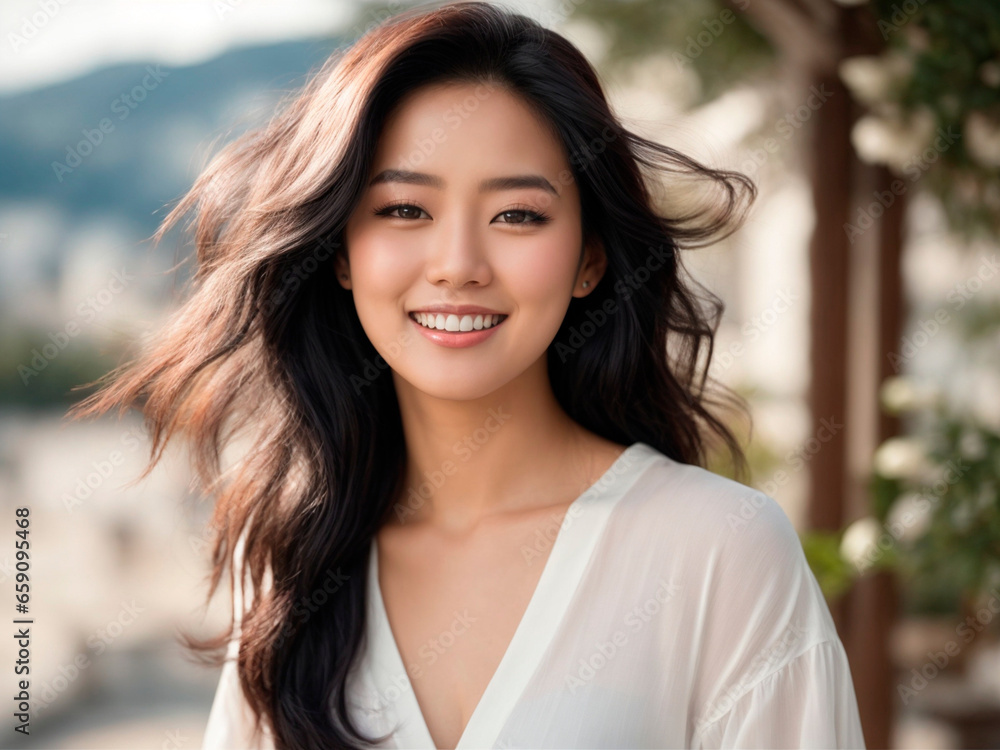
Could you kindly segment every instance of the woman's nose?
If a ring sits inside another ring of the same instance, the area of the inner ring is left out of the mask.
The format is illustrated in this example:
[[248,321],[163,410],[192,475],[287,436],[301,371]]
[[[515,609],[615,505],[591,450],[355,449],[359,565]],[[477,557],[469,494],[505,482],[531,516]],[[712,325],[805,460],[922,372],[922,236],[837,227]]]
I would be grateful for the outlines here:
[[475,225],[476,218],[456,213],[450,217],[439,222],[438,229],[430,239],[431,245],[427,253],[426,272],[427,281],[435,285],[443,283],[458,287],[474,282],[481,285],[487,283],[491,277],[486,248],[486,240],[481,229]]

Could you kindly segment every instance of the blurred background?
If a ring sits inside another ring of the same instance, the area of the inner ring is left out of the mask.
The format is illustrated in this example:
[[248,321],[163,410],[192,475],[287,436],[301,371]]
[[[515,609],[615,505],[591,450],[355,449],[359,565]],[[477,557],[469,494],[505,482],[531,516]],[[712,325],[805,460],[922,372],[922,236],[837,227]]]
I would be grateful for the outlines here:
[[[1000,6],[992,0],[669,0],[555,0],[507,4],[569,37],[599,69],[613,104],[627,126],[714,165],[754,177],[761,193],[747,225],[726,240],[685,255],[694,276],[725,303],[710,375],[748,398],[754,429],[734,423],[749,445],[754,485],[776,499],[796,524],[849,656],[869,748],[1000,748]],[[106,372],[174,306],[190,270],[189,246],[170,236],[154,252],[147,238],[222,143],[267,119],[281,97],[302,85],[327,56],[408,4],[334,0],[197,2],[7,0],[0,9],[0,524],[0,599],[15,600],[17,507],[30,508],[32,736],[20,736],[6,710],[0,746],[14,748],[199,748],[219,673],[186,659],[175,638],[179,629],[205,636],[225,626],[227,593],[205,607],[209,502],[193,490],[182,452],[174,451],[145,482],[130,484],[145,464],[149,444],[136,414],[72,424],[62,417],[81,392],[70,390]],[[0,638],[0,664],[17,660],[16,641]],[[720,454],[712,469],[729,474]],[[17,688],[9,671],[4,692]]]

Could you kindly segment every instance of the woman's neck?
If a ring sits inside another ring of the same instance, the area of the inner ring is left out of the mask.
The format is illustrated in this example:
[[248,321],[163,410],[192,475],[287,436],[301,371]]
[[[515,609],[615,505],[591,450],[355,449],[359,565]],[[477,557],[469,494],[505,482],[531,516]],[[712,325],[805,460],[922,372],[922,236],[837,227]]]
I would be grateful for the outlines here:
[[442,400],[427,395],[396,381],[407,454],[404,483],[393,516],[400,525],[427,525],[460,532],[493,515],[534,509],[572,499],[590,484],[594,464],[601,464],[605,455],[618,447],[575,423],[557,401],[543,367],[541,373],[528,371],[524,375],[485,397],[471,401]]

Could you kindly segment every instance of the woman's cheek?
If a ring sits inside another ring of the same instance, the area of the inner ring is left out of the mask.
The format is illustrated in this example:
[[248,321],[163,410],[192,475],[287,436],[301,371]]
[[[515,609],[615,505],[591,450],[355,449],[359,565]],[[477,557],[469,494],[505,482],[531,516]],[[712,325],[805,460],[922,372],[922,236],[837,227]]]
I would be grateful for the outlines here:
[[551,241],[537,243],[518,255],[517,262],[513,264],[509,271],[518,294],[526,300],[535,300],[550,304],[559,295],[553,295],[553,290],[563,287],[568,295],[571,290],[578,260],[578,251],[567,252],[567,248],[575,247],[566,240],[555,238]]
[[394,238],[382,237],[375,234],[362,240],[356,248],[356,261],[352,257],[352,268],[357,264],[365,279],[371,283],[390,288],[401,279],[411,275],[419,264],[420,250],[401,240],[398,236]]

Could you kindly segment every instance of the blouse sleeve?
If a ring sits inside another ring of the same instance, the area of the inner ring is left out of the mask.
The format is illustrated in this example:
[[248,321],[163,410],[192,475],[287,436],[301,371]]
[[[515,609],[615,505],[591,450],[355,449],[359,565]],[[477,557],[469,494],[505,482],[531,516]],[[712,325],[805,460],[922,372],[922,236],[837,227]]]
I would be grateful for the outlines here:
[[[232,594],[234,613],[234,626],[233,637],[229,644],[203,738],[202,750],[274,750],[274,743],[266,726],[254,737],[254,715],[242,692],[239,680],[236,659],[238,655],[243,609],[242,589],[237,585]],[[239,572],[242,566],[243,538],[241,538],[234,553],[234,570]],[[248,577],[247,581],[248,591],[252,591]]]
[[706,612],[698,654],[700,663],[695,730],[690,743],[695,748],[865,748],[849,662],[822,592],[807,562],[798,534],[782,508],[770,497],[756,491],[742,507],[750,509],[713,529],[718,545],[709,576]]
[[735,700],[727,712],[703,728],[699,748],[865,748],[858,711],[856,697],[842,644],[838,641],[825,641],[813,646],[779,669],[763,678]]

